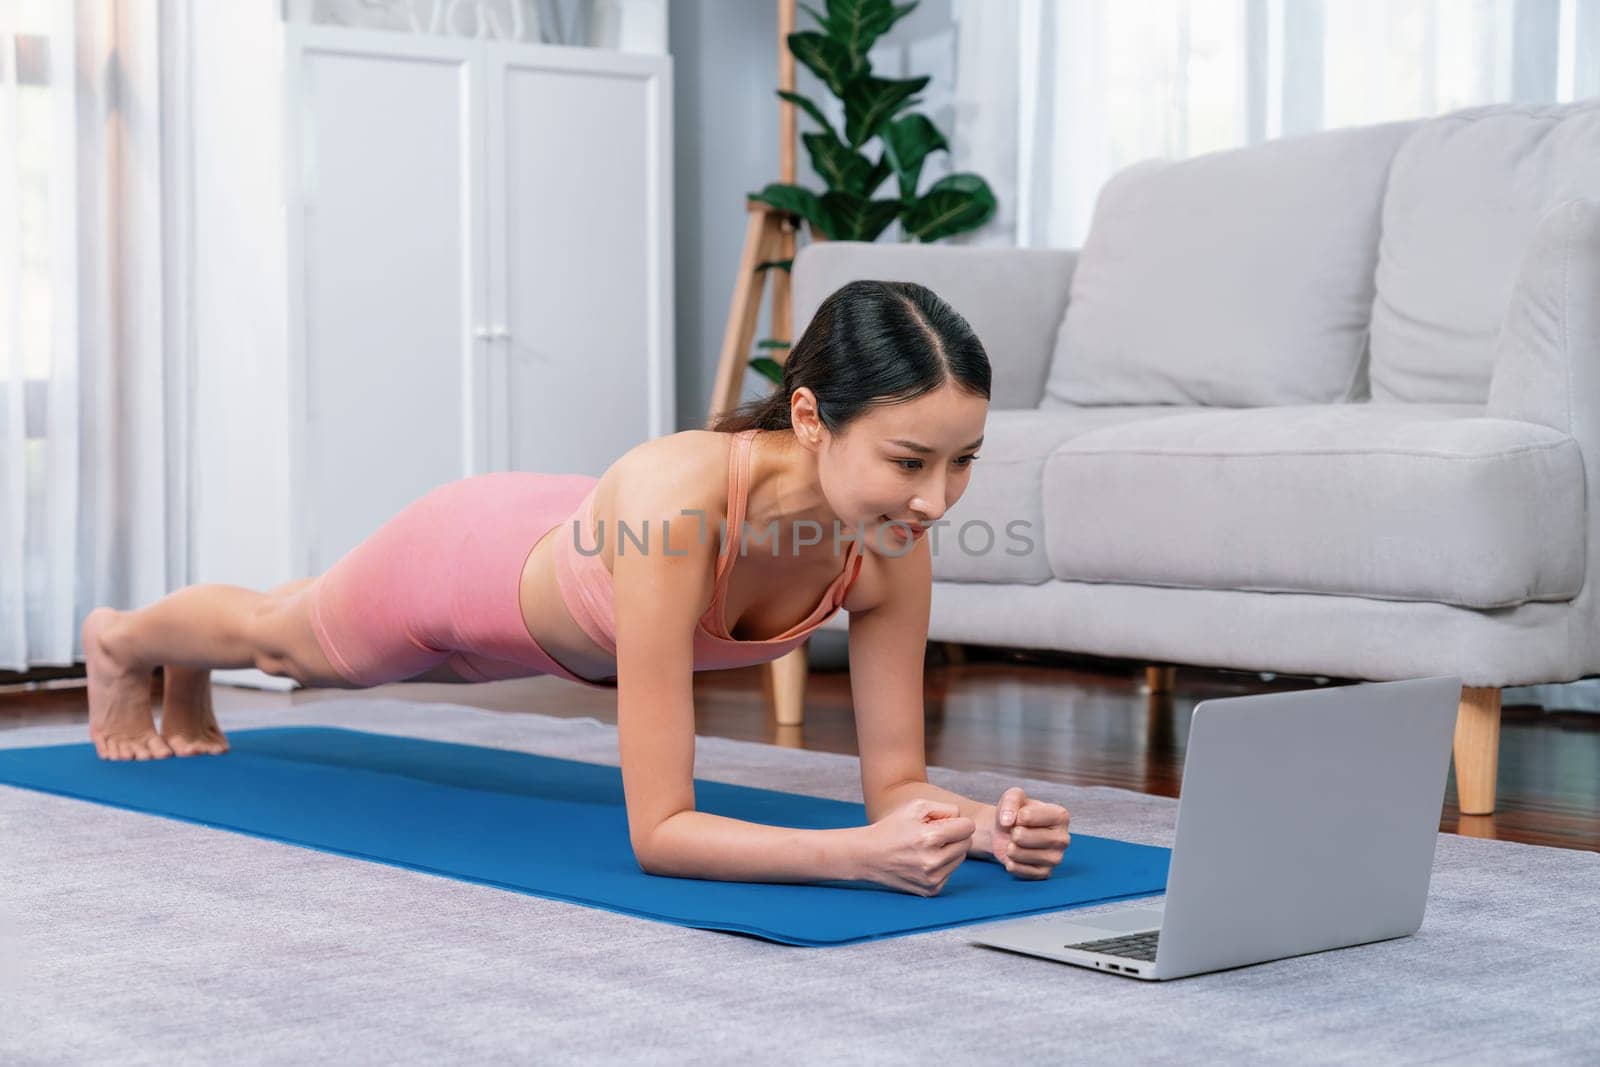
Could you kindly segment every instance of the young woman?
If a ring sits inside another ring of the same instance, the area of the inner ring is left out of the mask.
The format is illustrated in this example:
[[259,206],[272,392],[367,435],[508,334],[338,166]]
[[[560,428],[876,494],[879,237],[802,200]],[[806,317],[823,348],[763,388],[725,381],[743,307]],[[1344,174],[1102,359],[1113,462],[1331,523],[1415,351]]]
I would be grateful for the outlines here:
[[[415,501],[320,575],[263,593],[221,584],[189,586],[137,611],[94,610],[84,622],[92,739],[102,759],[143,759],[226,752],[211,704],[209,670],[251,666],[313,686],[361,688],[399,680],[473,681],[546,674],[617,691],[619,747],[631,841],[642,869],[665,875],[752,881],[865,880],[933,896],[968,855],[997,860],[1018,878],[1047,878],[1069,843],[1067,810],[1009,788],[994,805],[969,799],[926,782],[923,679],[931,588],[931,558],[926,531],[964,493],[984,430],[991,381],[987,354],[965,320],[927,288],[909,283],[862,281],[843,286],[823,303],[786,362],[781,388],[724,416],[711,431],[683,431],[635,446],[599,477],[502,471],[449,482]],[[849,612],[850,676],[869,826],[807,831],[757,824],[694,810],[692,671],[766,662],[791,651],[841,606]],[[165,665],[162,728],[155,729],[148,683],[156,665]]]

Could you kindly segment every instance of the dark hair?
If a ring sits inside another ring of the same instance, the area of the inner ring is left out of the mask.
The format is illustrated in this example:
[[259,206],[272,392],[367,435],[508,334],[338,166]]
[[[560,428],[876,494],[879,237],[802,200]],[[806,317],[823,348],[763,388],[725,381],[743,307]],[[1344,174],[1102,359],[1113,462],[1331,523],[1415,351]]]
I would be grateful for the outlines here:
[[975,396],[990,397],[991,373],[986,351],[968,323],[958,312],[924,285],[902,281],[858,280],[842,286],[824,300],[783,365],[783,380],[770,395],[746,402],[714,420],[711,430],[733,434],[747,429],[778,430],[791,428],[790,398],[798,388],[810,388],[816,396],[820,421],[832,432],[839,432],[870,406],[907,401],[951,382]]

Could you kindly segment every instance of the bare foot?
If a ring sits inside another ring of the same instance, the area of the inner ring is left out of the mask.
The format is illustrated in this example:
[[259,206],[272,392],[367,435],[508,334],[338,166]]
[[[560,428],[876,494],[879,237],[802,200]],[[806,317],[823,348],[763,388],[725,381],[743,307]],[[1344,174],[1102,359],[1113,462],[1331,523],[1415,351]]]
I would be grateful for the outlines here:
[[228,751],[228,743],[216,720],[213,704],[209,670],[198,670],[169,664],[163,667],[163,691],[160,732],[176,755],[221,754]]
[[96,608],[85,619],[81,632],[86,658],[90,712],[90,736],[101,759],[115,760],[143,760],[165,758],[173,754],[172,748],[156,731],[150,697],[150,672],[118,662],[108,645],[106,635],[121,613],[108,608]]

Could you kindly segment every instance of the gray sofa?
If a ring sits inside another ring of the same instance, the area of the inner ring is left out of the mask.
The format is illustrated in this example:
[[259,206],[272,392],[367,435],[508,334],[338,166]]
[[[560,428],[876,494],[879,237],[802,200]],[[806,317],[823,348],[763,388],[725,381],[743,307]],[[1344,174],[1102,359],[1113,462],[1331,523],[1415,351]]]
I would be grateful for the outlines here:
[[[951,509],[935,552],[931,639],[1071,651],[1144,661],[1374,680],[1455,673],[1464,683],[1455,765],[1463,813],[1493,811],[1500,687],[1568,681],[1600,672],[1599,539],[1591,509],[1600,481],[1600,100],[1555,107],[1490,106],[1427,119],[1317,133],[1179,161],[1146,161],[1119,172],[1102,191],[1083,250],[818,242],[802,248],[793,267],[795,330],[803,330],[823,297],[853,278],[912,280],[928,285],[969,318],[986,345],[996,375],[984,446],[967,494]],[[847,629],[843,612],[825,628]]]

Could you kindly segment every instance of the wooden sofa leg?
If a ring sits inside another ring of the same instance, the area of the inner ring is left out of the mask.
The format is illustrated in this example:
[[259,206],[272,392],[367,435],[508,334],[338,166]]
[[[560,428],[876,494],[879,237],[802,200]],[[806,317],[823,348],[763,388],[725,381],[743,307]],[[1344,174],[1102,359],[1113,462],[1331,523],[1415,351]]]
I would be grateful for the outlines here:
[[1454,756],[1459,808],[1462,815],[1489,815],[1495,810],[1501,711],[1501,689],[1490,687],[1463,687],[1454,736]]
[[1171,666],[1147,665],[1145,669],[1145,681],[1142,688],[1144,692],[1151,694],[1160,694],[1169,693],[1174,689],[1176,668]]
[[763,665],[763,688],[769,707],[773,710],[777,723],[782,726],[797,726],[803,723],[804,698],[807,680],[807,657],[805,643],[790,652]]

